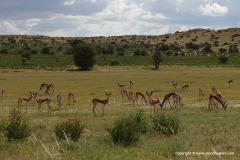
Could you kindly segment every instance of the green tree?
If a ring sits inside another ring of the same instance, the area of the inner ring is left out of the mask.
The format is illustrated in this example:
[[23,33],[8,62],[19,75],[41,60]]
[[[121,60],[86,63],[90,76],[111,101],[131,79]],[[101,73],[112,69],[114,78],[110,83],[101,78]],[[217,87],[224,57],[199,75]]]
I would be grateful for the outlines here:
[[213,53],[213,52],[211,44],[207,43],[205,43],[205,45],[202,51],[201,52],[205,54]]
[[7,48],[4,48],[0,50],[0,54],[8,54],[9,52]]
[[234,54],[239,53],[239,51],[237,47],[237,45],[230,45],[228,51],[230,53]]
[[134,56],[146,56],[146,54],[147,54],[145,50],[136,49],[134,52]]
[[155,69],[159,69],[160,65],[160,64],[163,60],[163,54],[159,51],[154,51],[152,56],[153,64],[155,65]]
[[31,54],[28,52],[23,53],[21,54],[22,60],[23,65],[24,64],[28,62],[31,58]]
[[124,48],[120,47],[116,49],[119,56],[124,56]]
[[72,48],[72,49],[76,48],[78,44],[83,43],[83,41],[81,40],[76,39],[72,40],[68,41],[68,42]]
[[140,54],[140,49],[136,49],[134,52],[134,56],[139,56]]
[[75,65],[79,67],[82,70],[89,70],[93,67],[96,62],[96,52],[95,48],[90,45],[91,44],[84,43],[80,43],[73,48],[74,58]]
[[222,55],[220,57],[219,55],[219,60],[222,64],[226,64],[228,62],[229,58],[228,56]]
[[50,48],[48,47],[43,47],[41,51],[42,54],[50,54]]
[[197,50],[201,47],[199,45],[191,42],[189,42],[185,44],[186,48],[190,50]]
[[221,53],[227,53],[227,49],[225,48],[220,48],[217,50]]

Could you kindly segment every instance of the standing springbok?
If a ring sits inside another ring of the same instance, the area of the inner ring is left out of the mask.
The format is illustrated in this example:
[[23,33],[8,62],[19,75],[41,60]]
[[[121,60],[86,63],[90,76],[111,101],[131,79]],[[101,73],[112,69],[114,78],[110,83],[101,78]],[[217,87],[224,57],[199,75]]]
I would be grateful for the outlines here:
[[136,98],[136,96],[134,92],[133,91],[129,91],[128,96],[129,94],[130,105],[131,105],[135,106]]
[[105,95],[106,93],[107,99],[106,100],[102,100],[98,98],[96,98],[92,99],[93,109],[92,108],[94,116],[96,117],[97,116],[95,112],[95,109],[98,103],[99,103],[103,104],[102,111],[102,116],[104,116],[104,113],[105,105],[108,104],[110,96],[111,96],[111,92],[107,93],[106,91]]
[[38,113],[42,113],[41,106],[43,103],[46,103],[48,107],[48,113],[51,113],[52,109],[52,107],[50,105],[51,99],[49,98],[39,98],[38,96],[38,92],[33,92],[33,97],[38,106]]
[[2,89],[1,92],[1,100],[3,100],[3,97],[6,97],[6,93],[5,90]]
[[173,81],[172,84],[175,90],[177,87],[177,82],[175,81]]
[[204,96],[204,91],[201,89],[199,89],[199,101],[202,100],[203,100]]
[[130,98],[127,91],[125,89],[121,89],[121,93],[120,91],[122,98],[122,103],[124,103],[124,99],[130,100]]
[[146,93],[148,97],[149,101],[150,109],[150,117],[152,117],[152,105],[154,110],[154,115],[157,116],[158,112],[158,108],[155,107],[158,107],[160,104],[160,99],[153,99],[152,97],[153,91],[149,91],[151,92],[147,91]]
[[30,102],[33,97],[33,93],[32,92],[28,92],[30,93],[30,97],[26,97],[20,96],[18,99],[18,111],[20,114],[22,109],[23,103],[27,103],[25,105],[25,111],[27,114],[28,108],[28,102]]
[[68,105],[70,105],[70,101],[72,100],[73,104],[74,105],[76,101],[75,99],[75,95],[74,94],[70,92],[69,94],[68,92]]
[[62,96],[61,95],[57,95],[57,99],[58,109],[60,109],[63,104],[62,101]]
[[230,89],[230,84],[233,84],[233,80],[229,80],[228,82],[229,86]]
[[133,81],[131,80],[129,81],[130,85],[129,89],[132,90],[133,86]]

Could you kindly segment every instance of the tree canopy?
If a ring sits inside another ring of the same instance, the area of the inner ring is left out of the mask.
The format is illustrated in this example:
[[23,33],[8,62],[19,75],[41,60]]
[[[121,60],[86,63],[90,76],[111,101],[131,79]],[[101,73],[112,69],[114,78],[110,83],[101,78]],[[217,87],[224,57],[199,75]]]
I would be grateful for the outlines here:
[[80,43],[73,48],[74,58],[75,65],[79,67],[82,70],[89,70],[93,67],[96,62],[96,57],[95,59],[96,53],[96,52],[95,48],[90,45],[91,44],[85,43]]

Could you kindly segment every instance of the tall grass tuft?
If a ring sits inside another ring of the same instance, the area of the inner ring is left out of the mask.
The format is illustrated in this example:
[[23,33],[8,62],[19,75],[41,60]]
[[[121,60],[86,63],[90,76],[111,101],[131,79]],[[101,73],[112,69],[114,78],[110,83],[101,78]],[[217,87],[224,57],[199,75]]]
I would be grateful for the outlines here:
[[163,155],[163,156],[169,159],[173,158],[171,157],[176,157],[176,152],[181,152],[185,151],[185,143],[179,139],[173,138],[175,139],[169,139],[169,141],[166,145],[162,146],[161,151],[162,149]]
[[113,128],[108,128],[107,130],[110,134],[111,136],[112,141],[113,139],[114,144],[119,144],[125,146],[123,147],[127,147],[133,145],[134,145],[139,141],[140,135],[147,132],[148,130],[148,126],[147,122],[145,118],[142,109],[135,114],[131,114],[129,117],[116,120]]
[[166,135],[170,135],[177,134],[180,126],[180,121],[174,116],[167,115],[165,114],[161,114],[159,115],[153,119],[153,130],[157,132],[158,133]]
[[63,140],[68,140],[68,138],[72,140],[73,141],[78,141],[80,137],[83,132],[84,126],[79,120],[70,119],[70,120],[60,123],[58,123],[55,127],[55,133],[58,139],[62,141]]
[[5,135],[8,139],[8,141],[12,141],[25,139],[31,135],[31,130],[29,125],[20,113],[15,109],[14,109],[10,111],[9,121],[5,129]]

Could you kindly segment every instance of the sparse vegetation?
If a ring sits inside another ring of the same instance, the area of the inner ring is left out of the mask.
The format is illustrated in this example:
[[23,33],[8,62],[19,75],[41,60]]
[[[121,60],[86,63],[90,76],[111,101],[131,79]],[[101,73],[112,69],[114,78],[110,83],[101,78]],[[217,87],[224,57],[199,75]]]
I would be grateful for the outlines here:
[[185,44],[189,43],[193,43],[200,46],[199,50],[203,50],[205,42],[212,43],[212,50],[216,53],[221,46],[220,44],[229,45],[237,45],[239,49],[239,28],[231,29],[229,29],[214,31],[215,30],[196,29],[180,32],[175,32],[175,34],[170,34],[155,36],[140,36],[142,35],[134,36],[124,36],[102,37],[79,37],[75,38],[71,37],[56,37],[38,36],[14,35],[4,36],[0,36],[0,53],[18,54],[18,51],[27,49],[34,50],[34,53],[47,54],[55,54],[60,55],[73,54],[71,49],[75,43],[83,42],[91,44],[95,47],[100,54],[111,55],[131,55],[136,50],[143,50],[147,52],[145,53],[151,52],[152,45],[156,46],[169,45],[167,46],[175,45],[181,48],[182,52],[186,52]]

